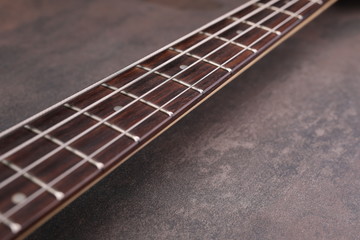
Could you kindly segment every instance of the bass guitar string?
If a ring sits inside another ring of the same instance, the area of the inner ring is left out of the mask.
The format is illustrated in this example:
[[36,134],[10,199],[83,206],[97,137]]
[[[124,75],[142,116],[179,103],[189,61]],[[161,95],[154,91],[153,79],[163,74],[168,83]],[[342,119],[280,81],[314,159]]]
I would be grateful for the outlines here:
[[[59,181],[64,177],[67,177],[64,175],[60,175],[60,176],[50,182],[49,185],[51,186],[55,184]],[[18,208],[14,207],[14,209],[12,209],[6,212],[5,215],[5,216],[9,216],[13,214],[18,210],[19,210]],[[301,10],[297,11],[297,13],[300,13],[305,10],[313,4],[312,0],[311,2],[302,8]],[[291,17],[289,17],[281,23],[276,27],[274,28],[276,29],[287,23],[287,21],[291,19]],[[36,197],[42,193],[39,193],[35,192],[32,196],[27,199],[29,202]],[[163,105],[164,106],[170,103],[170,101],[172,101],[175,99],[171,99],[171,100]],[[85,162],[79,162],[76,166],[79,166]],[[174,97],[175,98],[182,94],[181,92],[178,96]],[[251,44],[253,45],[257,43],[255,42]],[[267,36],[270,33],[266,33]],[[227,60],[229,61],[233,60],[231,59]],[[258,42],[260,39],[257,40],[257,41]],[[37,191],[41,191],[41,189]],[[194,85],[198,83],[193,84]],[[74,169],[75,165],[73,167]]]
[[[47,132],[49,132],[54,129],[62,125],[86,111],[87,109],[83,109],[82,111],[77,114],[75,114],[67,119],[64,120],[59,123],[41,134],[34,137],[30,139],[2,155],[0,158],[0,162],[2,162],[2,158],[5,160],[6,157],[14,153],[20,149],[21,149],[31,143],[44,136],[46,136]],[[224,19],[228,16],[258,1],[259,0],[253,0],[249,2],[220,17],[212,22],[212,24],[214,24]],[[92,107],[105,100],[115,94],[117,93],[115,92],[111,94],[110,94],[102,99],[94,103],[90,106],[88,106],[88,109]],[[194,48],[201,44],[206,42],[212,38],[216,34],[221,34],[221,31],[220,31],[209,37],[200,42],[194,46],[192,47]],[[164,66],[172,61],[187,53],[185,51],[183,54],[179,54],[166,62],[162,64]],[[134,80],[122,88],[124,88],[134,83],[140,79],[138,79]],[[1,222],[10,227],[11,229],[11,225],[6,224],[6,221],[0,221]],[[189,34],[188,37],[189,37],[196,34],[195,30],[194,33]],[[61,103],[56,106],[61,106],[65,100]],[[100,85],[102,81],[101,81],[97,84]],[[227,29],[223,29],[224,32]],[[158,68],[159,68],[163,66],[158,66]],[[154,72],[157,69],[153,69]],[[0,136],[4,136],[2,133]],[[207,26],[212,26],[210,25],[204,25]],[[146,74],[142,76],[143,78]],[[31,118],[29,119],[33,119],[35,118]],[[90,86],[89,88],[86,89],[90,89]],[[117,90],[120,91],[121,89]],[[51,109],[50,107],[48,110]],[[20,123],[19,126],[21,127]],[[190,49],[187,50],[190,51]],[[96,86],[96,84],[93,85]],[[151,73],[150,71],[149,74]],[[70,99],[72,98],[67,98]],[[5,215],[0,215],[3,216]]]
[[[132,130],[148,119],[158,111],[178,98],[192,87],[199,83],[208,77],[217,70],[243,53],[246,49],[243,49],[237,53],[229,59],[220,65],[191,85],[174,97],[154,111],[126,130],[126,132],[128,132]],[[123,136],[125,134],[121,134],[116,137],[91,154],[90,157],[91,158],[95,156],[104,150]],[[250,44],[250,47],[254,45],[270,34],[272,32],[268,32],[254,42]],[[229,40],[228,44],[242,36],[244,34],[239,34]],[[293,4],[299,0],[292,0],[287,6],[283,5],[284,10]],[[269,16],[258,22],[258,24],[260,24],[268,19],[272,17],[273,16]],[[209,52],[205,57],[209,55],[213,54],[213,52]],[[274,16],[275,15],[279,12],[274,12]],[[200,98],[200,95],[196,96]],[[282,26],[278,26],[276,27],[280,27]],[[245,31],[241,33],[245,33]],[[176,76],[177,74],[173,75]],[[195,99],[192,100],[196,100],[196,97]]]
[[[154,88],[139,97],[123,107],[120,111],[115,112],[96,124],[92,126],[80,134],[64,143],[63,146],[60,146],[48,153],[22,170],[26,172],[28,171],[53,155],[64,148],[64,146],[67,146],[77,140],[81,137],[85,135],[100,125],[104,122],[115,116],[130,106],[134,103],[146,96],[158,88],[171,80],[186,70],[184,69]],[[0,189],[21,175],[21,173],[16,173],[4,181],[0,185]],[[240,37],[255,28],[255,26],[251,26],[240,34],[235,37],[234,40]],[[204,58],[216,52],[230,43],[225,43],[214,50],[207,54]],[[278,13],[279,12],[274,12],[257,23],[260,24]],[[187,68],[190,68],[202,60],[199,60],[188,66]],[[125,130],[124,133],[125,134],[129,132],[129,130]],[[297,1],[292,1],[292,4]]]
[[[41,133],[33,137],[12,149],[8,151],[0,156],[0,161],[4,159],[23,148],[34,142],[47,134],[52,131],[56,129],[78,116],[82,114],[88,110],[96,106],[126,88],[134,84],[155,71],[164,66],[174,61],[200,45],[210,40],[214,37],[222,33],[238,23],[238,22],[247,19],[239,19],[239,21],[233,23],[231,27],[230,24],[226,30],[226,28],[219,31],[201,41],[185,51],[173,57],[147,73],[135,79],[118,89],[118,90],[111,93],[98,100],[80,111],[74,114],[58,123]],[[250,4],[246,4],[245,6],[251,5],[260,0],[253,0],[249,2],[252,3]],[[239,11],[246,7],[240,6]],[[227,17],[228,14],[225,14],[223,20]],[[280,0],[274,0],[272,2],[277,2]],[[265,9],[265,6],[262,8],[260,9]],[[254,13],[255,14],[258,12]]]
[[[96,127],[103,123],[104,122],[100,122],[83,132],[81,136],[82,136],[94,129]],[[158,86],[154,89],[153,89],[149,92],[137,98],[139,98],[139,99],[144,97],[147,94],[151,92],[157,88],[164,84],[163,82],[162,84]],[[119,111],[118,111],[113,114],[109,116],[105,119],[102,121],[105,121],[119,113],[121,112]],[[123,109],[127,108],[129,106],[133,103],[139,100],[137,99],[135,99],[127,105],[122,108]],[[7,184],[9,180],[5,180],[0,184],[0,188],[1,188]],[[68,141],[70,142],[67,142],[63,145],[68,145],[76,139],[72,139]],[[58,149],[55,149],[55,150],[49,153],[45,156],[46,158],[52,156],[48,154],[54,153],[56,152],[54,151]],[[23,170],[26,171],[28,170],[28,166],[27,168]],[[167,82],[172,79],[167,79],[166,83]],[[45,135],[45,132],[42,133]],[[37,160],[34,163],[39,161]],[[31,165],[34,166],[36,165]]]

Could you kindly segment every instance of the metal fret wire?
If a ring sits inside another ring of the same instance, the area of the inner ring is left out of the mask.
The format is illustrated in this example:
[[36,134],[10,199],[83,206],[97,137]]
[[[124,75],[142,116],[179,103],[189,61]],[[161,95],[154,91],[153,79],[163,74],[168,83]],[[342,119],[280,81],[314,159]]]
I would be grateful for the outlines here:
[[[157,86],[126,105],[119,111],[115,112],[92,126],[80,134],[75,137],[64,143],[64,147],[72,143],[88,133],[104,122],[115,116],[136,102],[152,92],[161,86],[168,82],[174,78],[178,75],[200,62],[202,60],[197,60],[186,68],[176,74],[172,76],[162,83]],[[43,161],[50,157],[57,152],[63,149],[63,146],[60,146],[48,153],[25,168],[23,171],[27,171],[31,169],[39,164]],[[0,188],[1,188],[10,182],[10,178],[15,179],[22,174],[18,173],[13,175],[9,178],[4,181],[0,184]],[[220,46],[209,53],[202,58],[204,58],[214,53],[230,43],[225,43]],[[247,29],[240,34],[234,39],[238,38],[255,28],[254,26]],[[260,24],[273,16],[277,14],[277,12],[275,12],[258,22]],[[125,130],[125,134],[129,132],[131,130]],[[280,0],[275,0],[270,3],[276,2]],[[242,18],[247,18],[249,14],[245,16]],[[265,5],[264,7],[258,9],[265,9]]]
[[[76,113],[53,126],[40,134],[37,135],[23,143],[0,156],[0,162],[7,157],[25,147],[31,143],[42,137],[46,136],[49,132],[59,127],[73,119],[83,113],[114,95],[124,89],[132,85],[151,73],[168,64],[185,54],[189,52],[193,49],[210,40],[215,36],[229,29],[239,23],[240,21],[245,20],[253,15],[254,15],[266,7],[267,6],[262,6],[264,7],[259,8],[254,11],[243,17],[245,19],[239,19],[238,21],[231,24],[215,33],[207,38],[206,38],[185,51],[177,55],[158,66],[147,73],[133,80],[127,84],[110,94],[97,101],[85,108],[80,112]],[[235,13],[259,1],[260,0],[252,0],[233,10],[219,18],[218,22]],[[280,0],[275,0],[268,3],[267,5],[269,5]],[[143,96],[141,96],[132,102],[135,102]],[[196,34],[196,32],[192,35],[188,37],[190,37]],[[99,125],[103,122],[96,124]],[[185,67],[184,71],[187,69]],[[92,129],[88,129],[90,130],[86,132],[88,132]],[[7,213],[11,210],[10,209]]]
[[[161,108],[162,108],[170,103],[181,95],[187,91],[193,86],[200,82],[220,68],[220,66],[219,66],[200,79],[189,87],[181,92],[173,98],[161,106]],[[250,31],[251,29],[250,28],[245,31],[239,34],[234,37],[228,42],[220,46],[216,49],[205,55],[204,58],[216,52],[225,46],[231,43],[229,42],[233,41],[245,34],[246,34],[246,31]],[[95,156],[102,151],[108,147],[123,136],[119,135],[100,148],[90,155],[91,158]],[[159,110],[156,110],[126,130],[130,131],[142,123],[156,113]],[[220,65],[222,66],[226,64],[235,58],[239,55],[243,53],[246,49],[243,49],[235,55]],[[264,22],[279,13],[278,12],[274,12],[265,18],[258,22],[260,25],[263,21]],[[267,34],[265,34],[254,42],[250,44],[250,46],[254,45],[265,37],[271,33],[272,32],[267,32]],[[281,7],[285,9],[297,2],[298,2],[298,0],[294,0]],[[182,72],[180,70],[180,72],[172,76],[174,77],[180,73]],[[195,62],[192,64],[194,65],[197,63]],[[191,67],[191,65],[188,66]]]
[[[119,112],[113,114],[107,118],[93,126],[93,127],[88,129],[80,135],[61,146],[49,153],[44,156],[40,159],[39,159],[34,162],[29,166],[24,169],[23,171],[27,171],[32,168],[39,164],[57,152],[64,148],[65,145],[68,145],[87,133],[99,125],[104,121],[119,113]],[[147,93],[139,97],[125,107],[124,106],[123,110],[130,105],[145,96],[167,82],[174,78],[174,76],[173,76],[162,84],[153,89]],[[17,177],[21,176],[21,173],[17,173],[10,178],[12,179],[7,179],[6,181],[1,184],[2,186],[0,187],[2,187],[10,182]],[[254,14],[254,13],[255,12],[251,13]],[[185,68],[184,71],[186,70]],[[128,132],[127,130],[126,133]]]
[[[162,106],[168,105],[166,104],[170,104],[168,103],[170,102],[176,98],[183,93],[180,93],[180,94]],[[256,42],[251,45],[253,45],[257,42],[256,40]],[[305,10],[307,7],[304,7]],[[231,60],[232,59],[228,60],[227,62]],[[268,35],[267,33],[264,37],[267,35]],[[195,82],[194,86],[196,84]],[[282,25],[281,23],[280,26]],[[222,63],[225,64],[227,63]],[[299,12],[301,12],[300,10]],[[258,40],[260,40],[259,38]]]
[[[38,191],[34,193],[22,203],[20,204],[21,206],[18,205],[7,211],[7,212],[3,215],[7,217],[13,214],[26,204],[27,204],[42,193],[42,189],[39,189]],[[56,178],[52,180],[49,184],[51,186],[55,184],[63,178],[67,176],[69,174],[74,170],[80,166],[86,161],[82,160],[62,174]],[[295,13],[300,13],[308,8],[316,2],[310,1],[309,3]],[[276,29],[280,27],[286,23],[292,18],[290,15],[289,17],[275,27],[274,29]],[[163,105],[162,107],[165,106],[182,94],[183,92],[187,91],[185,89],[184,91],[173,98]],[[254,42],[250,45],[253,45],[262,39],[259,39]],[[265,36],[269,35],[271,33],[265,33],[262,38]],[[231,58],[224,63],[222,65],[232,60]],[[193,84],[193,85],[197,84],[200,80]]]
[[0,212],[0,222],[2,222],[9,227],[12,232],[15,233],[21,230],[21,225],[12,221],[8,219],[3,215]]
[[[168,104],[175,99],[180,95],[183,93],[179,93],[181,94],[177,94],[179,95],[175,97],[163,105],[162,107]],[[287,20],[291,18],[292,17],[288,17],[283,23],[278,25],[275,29],[276,29],[282,25],[287,22]],[[297,12],[301,13],[304,9],[306,9],[308,8],[308,6],[305,6]],[[258,39],[257,41],[252,44],[251,43],[251,47],[253,45],[261,39]],[[231,60],[230,58],[229,60],[222,64],[222,65],[225,64]],[[264,36],[262,37],[265,37],[267,35],[269,35],[269,33],[268,33]],[[308,4],[309,6],[313,4]],[[197,83],[192,84],[194,85]],[[30,198],[29,201],[31,201]],[[81,165],[80,163],[79,166]],[[234,55],[233,57],[235,57]],[[73,167],[75,167],[74,165]],[[58,180],[60,180],[59,178]],[[53,184],[55,184],[54,182]],[[34,197],[36,197],[35,195]],[[191,89],[191,86],[190,87]]]
[[[103,120],[106,120],[114,116],[134,103],[145,96],[164,84],[169,81],[173,79],[176,76],[172,76],[172,77],[168,79],[164,82],[152,89],[148,92],[139,97],[135,100],[131,102],[122,108],[122,110],[115,113],[109,116],[105,119]],[[82,132],[85,133],[86,133],[93,129],[102,123],[103,122],[99,122],[99,123],[93,126],[93,128],[89,128],[87,132]],[[255,11],[243,17],[246,18],[250,17],[258,12],[259,11],[255,12]],[[177,75],[181,73],[195,64],[194,64],[192,65],[191,65],[186,68],[178,73]],[[85,108],[81,111],[87,110],[91,105],[86,108]],[[46,135],[44,130],[42,135]],[[264,8],[258,8],[261,10]],[[198,61],[194,63],[197,63],[201,61]],[[0,186],[1,189],[2,185],[2,183]],[[48,130],[45,132],[48,132],[49,128]],[[151,72],[154,72],[154,68],[153,71]],[[109,93],[108,97],[110,95]],[[3,155],[2,158],[4,158]],[[278,1],[280,0],[275,0]],[[146,75],[141,75],[144,76]],[[120,90],[119,88],[118,90]],[[248,16],[249,15],[251,16]]]
[[[184,51],[184,52],[177,55],[163,63],[155,68],[150,72],[146,73],[123,86],[116,91],[98,100],[85,108],[80,112],[74,114],[51,127],[39,135],[37,135],[14,148],[0,156],[0,161],[5,158],[16,152],[44,136],[53,130],[59,127],[85,112],[95,106],[121,91],[122,90],[134,84],[143,78],[149,75],[155,71],[166,65],[170,63],[189,52],[195,48],[210,40],[215,36],[220,34],[239,23],[241,21],[246,19],[247,18],[243,19],[239,19],[239,21],[233,23],[225,28],[220,30],[207,38],[204,39],[198,43]],[[239,11],[249,6],[254,3],[260,0],[253,0],[239,7]],[[263,8],[260,8],[251,13],[245,16],[248,18],[262,10],[266,8],[263,5]],[[280,0],[273,0],[266,5],[278,2]],[[225,14],[223,18],[220,21],[226,18],[230,14]]]

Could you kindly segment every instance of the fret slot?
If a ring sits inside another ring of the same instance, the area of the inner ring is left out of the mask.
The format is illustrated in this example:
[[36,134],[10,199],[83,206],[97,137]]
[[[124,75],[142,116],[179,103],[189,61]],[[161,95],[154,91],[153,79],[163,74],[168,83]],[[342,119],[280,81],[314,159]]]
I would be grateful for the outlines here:
[[176,78],[164,73],[159,72],[141,65],[137,65],[137,67],[141,68],[149,72],[151,71],[152,72],[165,78],[170,79],[171,77],[171,80],[181,84],[185,86],[201,93],[203,92],[203,90],[189,84]]
[[[43,189],[50,194],[54,196],[57,200],[61,200],[64,196],[64,193],[53,188],[46,183],[41,180],[37,177],[24,170],[18,166],[6,160],[1,160],[1,163],[7,166],[31,182],[33,185],[28,182],[23,180],[19,178],[6,185],[1,189],[0,198],[1,199],[5,198],[6,195],[8,199],[6,206],[1,205],[1,211],[4,211],[3,207],[10,208],[16,204],[11,201],[11,196],[19,192],[23,193],[27,196],[36,191],[39,187]],[[19,187],[19,182],[24,185],[20,186]],[[2,205],[5,201],[1,201]],[[9,187],[13,188],[10,191]],[[36,185],[37,187],[33,186]]]
[[[162,108],[159,106],[151,102],[144,100],[146,99],[141,98],[138,96],[128,92],[124,91],[120,91],[120,93],[121,93],[136,100],[140,101],[155,109],[168,115],[168,116],[172,116],[173,114],[172,112]],[[117,88],[109,85],[105,83],[104,82],[103,86],[113,90],[115,91],[119,89]]]
[[19,232],[22,228],[20,224],[17,223],[12,221],[9,218],[5,217],[1,212],[0,214],[0,223],[2,223],[9,228],[11,232],[15,234]]
[[[86,159],[87,162],[93,165],[98,169],[100,170],[101,169],[104,167],[104,164],[93,159],[88,156],[82,152],[68,145],[59,139],[51,135],[47,134],[43,137],[54,143],[67,150],[80,157],[84,159]],[[28,125],[25,126],[25,127],[30,130],[37,134],[42,134],[42,130],[41,132],[40,130]]]
[[[220,68],[229,72],[231,72],[233,71],[229,68],[223,66],[214,62],[203,57],[198,56],[194,54],[189,53],[185,53],[186,55],[194,58],[198,60],[200,60],[213,65],[216,67]],[[181,53],[185,52],[179,49],[173,48],[171,47],[170,49],[177,52]]]
[[[93,114],[88,112],[84,112],[83,114],[99,122],[103,121],[103,124],[108,127],[109,127],[118,132],[125,135],[126,136],[132,139],[133,141],[137,142],[141,139],[139,137],[131,134],[117,126],[106,121],[104,121],[99,117]],[[65,106],[77,112],[80,112],[82,109],[76,107],[69,104],[65,104]]]

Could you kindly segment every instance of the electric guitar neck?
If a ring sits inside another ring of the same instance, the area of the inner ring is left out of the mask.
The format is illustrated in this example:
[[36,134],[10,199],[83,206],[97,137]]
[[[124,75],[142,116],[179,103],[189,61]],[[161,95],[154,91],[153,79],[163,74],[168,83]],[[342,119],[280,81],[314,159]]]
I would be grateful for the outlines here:
[[240,74],[334,3],[336,0],[250,0],[250,1],[174,42],[68,98],[0,134],[0,239],[10,239],[25,236],[126,160],[132,155]]

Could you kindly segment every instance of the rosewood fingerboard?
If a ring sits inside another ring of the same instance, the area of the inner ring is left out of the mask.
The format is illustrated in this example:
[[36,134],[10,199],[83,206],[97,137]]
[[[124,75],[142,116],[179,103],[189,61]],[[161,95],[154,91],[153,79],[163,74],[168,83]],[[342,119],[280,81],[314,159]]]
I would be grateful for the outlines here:
[[36,226],[87,189],[155,137],[251,65],[297,30],[332,4],[334,0],[253,0],[147,57],[133,64],[116,74],[105,79],[35,116],[21,123],[0,135],[0,239],[9,239],[25,235]]

